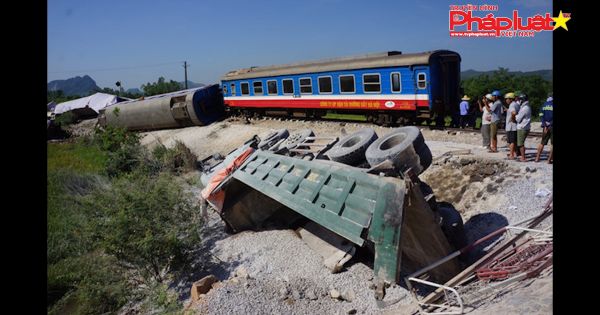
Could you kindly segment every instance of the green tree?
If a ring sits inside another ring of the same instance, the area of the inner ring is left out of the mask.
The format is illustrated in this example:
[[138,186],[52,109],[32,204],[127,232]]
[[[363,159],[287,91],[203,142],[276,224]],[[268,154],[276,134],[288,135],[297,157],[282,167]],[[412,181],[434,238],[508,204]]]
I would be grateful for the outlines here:
[[516,76],[516,75],[509,73],[509,69],[505,68],[500,68],[491,75],[484,74],[461,81],[461,84],[464,89],[465,94],[469,95],[475,100],[494,90],[499,90],[503,93],[512,92],[522,92],[527,94],[535,117],[540,107],[545,101],[547,96],[552,90],[552,83],[544,79],[539,75]]
[[171,80],[168,82],[166,82],[164,77],[159,77],[158,82],[143,84],[141,87],[144,92],[145,96],[149,96],[161,94],[178,91],[182,89],[181,85],[178,82]]

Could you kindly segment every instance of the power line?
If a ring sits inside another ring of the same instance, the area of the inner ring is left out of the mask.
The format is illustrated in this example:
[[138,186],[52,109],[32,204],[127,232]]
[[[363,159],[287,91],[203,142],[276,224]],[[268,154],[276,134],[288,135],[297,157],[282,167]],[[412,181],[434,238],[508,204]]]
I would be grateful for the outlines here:
[[82,72],[89,73],[91,72],[108,71],[120,70],[133,69],[145,68],[161,66],[167,65],[178,64],[181,62],[170,62],[168,63],[164,63],[148,65],[133,66],[125,67],[106,68],[100,69],[76,70],[62,71],[50,71],[47,73],[75,73]]

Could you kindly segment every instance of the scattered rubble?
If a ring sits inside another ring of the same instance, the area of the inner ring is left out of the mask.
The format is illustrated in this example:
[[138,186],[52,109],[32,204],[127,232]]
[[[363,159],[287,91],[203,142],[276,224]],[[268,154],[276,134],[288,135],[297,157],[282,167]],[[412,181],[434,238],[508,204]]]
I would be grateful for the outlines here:
[[333,289],[328,293],[330,293],[330,297],[334,299],[339,299],[341,298],[341,294],[338,290],[334,289]]
[[193,302],[198,301],[200,295],[205,294],[211,290],[213,284],[219,280],[213,275],[210,275],[205,277],[200,280],[193,283],[191,291],[191,297]]

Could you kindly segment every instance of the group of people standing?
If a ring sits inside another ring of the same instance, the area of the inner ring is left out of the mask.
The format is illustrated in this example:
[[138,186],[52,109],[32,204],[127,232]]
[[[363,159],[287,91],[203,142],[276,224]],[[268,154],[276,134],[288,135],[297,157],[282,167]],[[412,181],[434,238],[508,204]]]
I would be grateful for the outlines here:
[[[483,140],[483,148],[488,150],[488,152],[498,152],[498,146],[497,135],[503,112],[506,112],[505,128],[507,141],[509,149],[507,156],[508,159],[516,159],[520,161],[526,161],[525,154],[525,141],[531,129],[531,119],[532,111],[526,94],[522,93],[516,94],[512,92],[504,94],[504,99],[505,105],[502,104],[500,91],[496,90],[488,94],[477,100],[480,112],[482,113],[481,132]],[[552,114],[553,108],[552,101],[552,97],[549,97],[544,105],[540,114],[542,118],[542,126],[544,130],[542,141],[538,147],[535,161],[538,162],[544,145],[547,145],[549,139],[552,143]],[[465,95],[460,104],[460,124],[463,129],[469,121],[469,104],[470,98]],[[552,148],[548,159],[548,163],[552,163]]]

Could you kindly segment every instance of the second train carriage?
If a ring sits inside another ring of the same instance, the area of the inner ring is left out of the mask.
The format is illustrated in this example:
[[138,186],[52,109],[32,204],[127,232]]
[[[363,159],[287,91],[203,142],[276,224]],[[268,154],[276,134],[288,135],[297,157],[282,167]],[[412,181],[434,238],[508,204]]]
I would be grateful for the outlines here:
[[276,66],[254,67],[232,71],[223,76],[221,82],[225,103],[231,111],[257,115],[279,114],[312,117],[320,117],[329,112],[366,115],[369,121],[380,123],[397,123],[418,122],[422,120],[451,114],[458,109],[460,76],[460,54],[446,49],[426,52],[406,54],[396,51],[361,56]]

